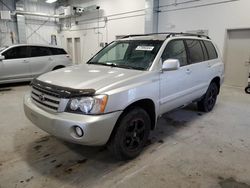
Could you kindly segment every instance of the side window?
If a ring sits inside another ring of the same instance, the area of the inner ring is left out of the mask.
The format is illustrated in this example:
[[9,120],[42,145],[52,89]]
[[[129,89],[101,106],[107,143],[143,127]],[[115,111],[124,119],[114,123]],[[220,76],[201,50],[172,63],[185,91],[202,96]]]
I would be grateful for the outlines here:
[[209,41],[204,41],[205,46],[208,52],[209,59],[214,59],[218,58],[218,55],[213,44]]
[[115,47],[113,48],[108,52],[101,57],[103,58],[100,58],[99,62],[105,62],[117,60],[123,60],[129,44],[127,43],[123,43],[119,44]]
[[28,57],[27,52],[27,47],[25,46],[22,46],[18,47],[14,47],[4,52],[3,54],[5,57],[5,59],[13,59],[26,58]]
[[31,46],[30,49],[31,49],[30,54],[31,52],[31,57],[33,57],[46,56],[51,55],[51,53],[49,49],[50,48],[45,47],[35,46]]
[[49,49],[50,48],[44,47],[38,47],[39,52],[40,56],[46,56],[51,55],[51,53]]
[[162,55],[162,61],[164,61],[168,59],[178,59],[180,62],[180,66],[184,66],[187,65],[187,56],[184,43],[183,40],[173,40],[168,43]]
[[58,55],[67,54],[64,49],[56,48],[50,48],[51,54],[54,55]]
[[206,48],[203,42],[204,41],[200,41],[201,47],[202,45],[202,49],[204,56],[204,60],[209,60],[208,53]]
[[189,52],[189,63],[195,63],[202,62],[204,59],[202,48],[200,43],[199,40],[186,40],[187,47]]
[[31,58],[32,57],[36,57],[40,56],[39,53],[39,48],[35,46],[31,46],[30,49]]

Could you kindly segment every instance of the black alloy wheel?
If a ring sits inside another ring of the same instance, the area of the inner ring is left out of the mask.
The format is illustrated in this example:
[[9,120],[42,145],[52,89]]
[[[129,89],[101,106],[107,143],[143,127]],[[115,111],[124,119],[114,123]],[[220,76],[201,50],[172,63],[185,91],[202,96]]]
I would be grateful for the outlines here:
[[215,106],[218,94],[218,87],[215,82],[212,82],[209,86],[209,87],[206,93],[201,100],[197,103],[198,105],[198,110],[206,112],[210,112],[214,107]]
[[134,107],[122,115],[116,126],[115,131],[111,137],[110,142],[109,140],[108,146],[109,150],[113,153],[115,157],[121,160],[127,160],[132,159],[136,157],[140,154],[144,147],[149,136],[151,124],[150,118],[146,111],[143,109],[139,107]]

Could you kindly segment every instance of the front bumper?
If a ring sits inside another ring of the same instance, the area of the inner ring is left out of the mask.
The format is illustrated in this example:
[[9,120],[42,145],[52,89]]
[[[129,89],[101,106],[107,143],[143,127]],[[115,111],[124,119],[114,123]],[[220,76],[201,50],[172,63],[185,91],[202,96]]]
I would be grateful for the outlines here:
[[[84,145],[94,145],[92,146],[104,145],[106,144],[117,121],[122,111],[115,112],[107,114],[101,115],[85,115],[69,113],[64,112],[62,113],[49,112],[39,107],[33,103],[29,94],[24,96],[24,108],[25,114],[30,121],[43,130],[50,134],[67,141]],[[74,127],[77,126],[81,127],[84,133],[83,137],[78,137],[75,133]]]

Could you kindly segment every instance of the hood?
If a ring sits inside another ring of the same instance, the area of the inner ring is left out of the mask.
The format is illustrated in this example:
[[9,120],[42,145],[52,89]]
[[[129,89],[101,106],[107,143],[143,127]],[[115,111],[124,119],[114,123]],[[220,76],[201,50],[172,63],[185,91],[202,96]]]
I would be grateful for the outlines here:
[[38,80],[54,85],[71,88],[76,89],[91,89],[98,90],[109,85],[114,84],[114,82],[119,82],[140,74],[143,71],[136,70],[119,68],[115,67],[104,66],[98,65],[83,64],[81,65],[73,66],[61,69],[44,74],[37,78]]

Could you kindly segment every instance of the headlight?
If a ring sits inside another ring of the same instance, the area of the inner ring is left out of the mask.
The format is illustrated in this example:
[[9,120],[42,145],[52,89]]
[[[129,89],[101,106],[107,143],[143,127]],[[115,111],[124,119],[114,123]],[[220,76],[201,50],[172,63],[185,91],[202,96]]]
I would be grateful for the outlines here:
[[86,97],[71,99],[69,102],[65,111],[68,112],[76,113],[89,114],[97,114],[104,113],[108,98],[108,96],[106,95],[96,95],[98,96],[90,97]]

